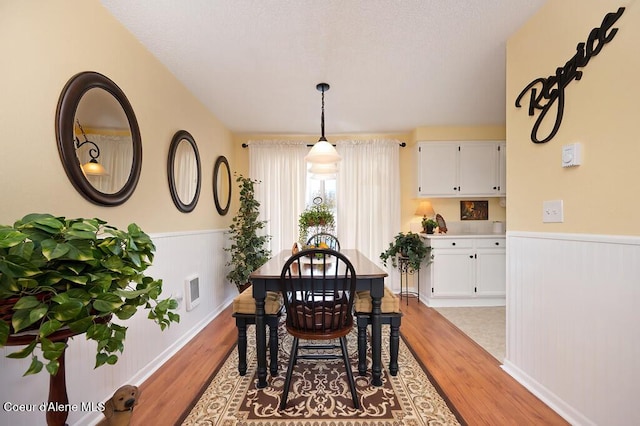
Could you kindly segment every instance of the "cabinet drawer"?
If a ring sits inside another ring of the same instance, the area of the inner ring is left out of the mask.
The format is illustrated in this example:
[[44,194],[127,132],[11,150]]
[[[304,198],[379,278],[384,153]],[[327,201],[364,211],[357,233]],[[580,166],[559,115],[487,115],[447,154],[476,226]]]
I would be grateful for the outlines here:
[[475,240],[477,248],[506,248],[506,238],[480,238]]
[[453,238],[446,238],[442,239],[430,239],[430,243],[432,248],[469,248],[473,247],[474,239],[464,238],[457,239]]

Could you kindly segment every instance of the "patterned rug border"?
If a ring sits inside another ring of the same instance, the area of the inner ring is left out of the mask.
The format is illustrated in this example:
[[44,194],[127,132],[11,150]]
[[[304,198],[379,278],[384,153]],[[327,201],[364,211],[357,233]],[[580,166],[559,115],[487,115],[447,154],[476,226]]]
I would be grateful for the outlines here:
[[[205,395],[207,391],[216,377],[221,371],[232,355],[236,352],[237,346],[236,341],[228,350],[223,359],[202,385],[193,401],[188,405],[182,413],[176,425],[181,425],[188,419],[191,413]],[[400,335],[402,342],[418,365],[453,416],[460,424],[466,426],[466,422],[462,418],[431,373],[422,361],[416,354],[412,346],[408,343],[406,338],[401,331]],[[325,421],[321,420],[320,423],[313,421],[313,425],[335,425],[342,424],[343,421],[349,424],[367,425],[371,423],[367,420],[362,420],[350,420]],[[293,419],[288,419],[286,424],[291,426],[292,422],[299,422]],[[379,424],[375,421],[373,419],[371,424]],[[274,425],[279,421],[275,420]]]
[[450,400],[440,385],[423,362],[417,355],[413,348],[409,343],[401,331],[400,336],[406,347],[411,353],[416,361],[420,366],[425,374],[440,396],[444,401],[449,409],[453,414],[462,426],[468,425],[459,412]]

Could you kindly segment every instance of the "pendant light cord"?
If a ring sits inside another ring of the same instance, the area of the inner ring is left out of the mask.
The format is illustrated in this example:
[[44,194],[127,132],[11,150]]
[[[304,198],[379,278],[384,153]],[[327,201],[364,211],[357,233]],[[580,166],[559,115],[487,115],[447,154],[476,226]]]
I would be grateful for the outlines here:
[[324,115],[324,93],[325,91],[323,86],[321,90],[322,95],[321,96],[322,101],[321,118],[321,137],[318,141],[326,141],[325,134]]

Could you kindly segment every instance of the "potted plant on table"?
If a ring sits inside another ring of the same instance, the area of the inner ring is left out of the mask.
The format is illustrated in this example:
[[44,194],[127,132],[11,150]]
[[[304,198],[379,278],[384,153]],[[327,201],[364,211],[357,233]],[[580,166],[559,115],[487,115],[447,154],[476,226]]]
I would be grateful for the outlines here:
[[436,221],[432,219],[424,218],[423,218],[421,223],[422,225],[423,231],[428,234],[433,234],[435,229],[438,225]]
[[393,268],[398,266],[397,258],[400,256],[408,259],[408,264],[409,268],[415,271],[420,269],[422,261],[430,256],[430,247],[425,246],[418,234],[410,232],[405,233],[400,233],[395,236],[394,241],[390,243],[388,248],[380,254],[380,258],[387,267],[387,262],[390,258]]
[[97,342],[96,367],[106,364],[115,364],[118,359],[116,352],[123,352],[127,328],[115,323],[114,319],[126,320],[132,317],[140,307],[149,311],[148,318],[158,323],[162,330],[181,318],[174,311],[178,306],[177,301],[170,298],[159,300],[162,289],[162,281],[145,275],[144,271],[151,265],[155,248],[151,239],[135,224],[129,224],[127,231],[120,230],[99,219],[68,219],[47,214],[30,214],[10,226],[0,226],[0,348],[17,335],[28,336],[29,343],[23,348],[7,356],[11,358],[25,358],[31,355],[31,363],[24,375],[39,373],[45,365],[33,351],[38,346],[46,363],[46,369],[52,376],[56,374],[60,365],[59,359],[67,346],[66,340],[56,341],[56,333],[85,334],[86,338]]
[[233,218],[230,227],[230,238],[232,242],[231,246],[224,249],[231,253],[231,258],[227,265],[232,267],[231,271],[226,276],[237,288],[240,293],[250,285],[249,280],[250,274],[264,264],[271,257],[271,252],[266,246],[271,236],[262,234],[261,230],[265,229],[266,221],[258,220],[260,203],[255,198],[255,192],[254,185],[260,182],[239,174],[236,179],[239,185],[239,197],[240,205],[237,215]]

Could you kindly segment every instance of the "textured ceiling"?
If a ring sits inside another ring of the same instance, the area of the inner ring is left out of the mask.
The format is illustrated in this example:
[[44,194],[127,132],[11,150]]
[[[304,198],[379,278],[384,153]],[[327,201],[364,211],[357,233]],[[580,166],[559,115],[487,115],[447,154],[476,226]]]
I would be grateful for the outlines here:
[[540,8],[545,0],[237,0],[100,0],[105,7],[233,132],[319,134],[320,128],[321,94],[315,89],[318,82],[328,82],[332,88],[325,94],[326,134],[406,132],[421,126],[505,124],[505,41]]

